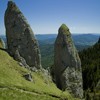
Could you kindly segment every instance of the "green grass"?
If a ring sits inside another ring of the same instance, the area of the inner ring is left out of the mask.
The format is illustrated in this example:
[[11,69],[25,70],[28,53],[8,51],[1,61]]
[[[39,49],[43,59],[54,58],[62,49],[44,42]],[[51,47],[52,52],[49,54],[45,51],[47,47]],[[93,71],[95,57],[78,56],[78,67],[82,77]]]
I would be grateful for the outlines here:
[[[46,95],[42,95],[34,94],[35,93],[31,94],[33,93],[27,93],[23,91],[15,90],[16,89],[12,90],[14,89],[8,89],[4,88],[6,89],[0,89],[0,100],[60,100],[58,98],[54,98],[50,96]],[[5,95],[6,95],[6,96],[5,97]]]
[[[68,100],[76,100],[67,92],[63,92],[57,88],[55,84],[50,80],[45,78],[43,73],[40,71],[36,72],[32,72],[33,82],[27,81],[23,76],[24,74],[29,73],[29,70],[28,70],[23,67],[19,66],[18,62],[16,61],[11,57],[4,51],[0,50],[0,100],[24,100],[22,99],[27,100],[40,100],[41,97],[41,100],[61,100],[59,99],[63,98],[61,99],[68,98]],[[25,92],[26,90],[28,93]],[[36,95],[33,94],[38,94]],[[21,92],[22,90],[23,92]]]

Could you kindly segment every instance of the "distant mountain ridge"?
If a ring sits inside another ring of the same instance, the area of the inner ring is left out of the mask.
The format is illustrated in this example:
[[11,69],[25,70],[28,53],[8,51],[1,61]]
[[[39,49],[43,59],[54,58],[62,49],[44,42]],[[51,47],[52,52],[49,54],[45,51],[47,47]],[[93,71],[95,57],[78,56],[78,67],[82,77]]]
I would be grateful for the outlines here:
[[[97,35],[93,34],[72,34],[72,37],[74,41],[75,45],[92,45],[96,43],[100,35],[100,34],[95,34]],[[45,44],[49,43],[52,44],[50,43],[54,43],[55,39],[57,36],[57,34],[47,34],[39,35],[41,34],[37,35],[36,34],[37,39],[42,42],[47,43]]]
[[[84,34],[80,34],[76,33],[78,34],[72,34],[72,37],[74,41],[75,45],[92,45],[96,43],[100,35],[99,33],[86,34],[82,33]],[[55,39],[57,36],[57,34],[39,34],[35,35],[38,41],[40,41],[40,42],[48,44],[49,42],[50,44],[54,43]],[[5,35],[0,35],[1,38],[5,41],[6,41],[6,39]]]

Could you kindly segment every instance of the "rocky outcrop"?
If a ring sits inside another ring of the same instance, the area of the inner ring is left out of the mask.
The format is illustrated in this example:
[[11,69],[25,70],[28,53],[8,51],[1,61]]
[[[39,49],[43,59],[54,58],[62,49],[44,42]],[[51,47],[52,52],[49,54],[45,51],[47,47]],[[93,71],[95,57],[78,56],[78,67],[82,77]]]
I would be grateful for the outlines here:
[[64,24],[63,23],[59,29],[58,34],[58,35],[55,42],[54,57],[54,66],[52,68],[52,72],[53,78],[58,87],[59,88],[65,91],[65,90],[69,90],[69,92],[74,94],[76,98],[77,97],[81,98],[83,97],[82,80],[82,76],[81,63],[80,59],[78,55],[78,53],[73,43],[71,36],[71,34],[68,27]]
[[25,77],[25,79],[32,82],[33,81],[31,73],[27,73],[29,74],[26,74],[22,77]]
[[4,49],[5,48],[5,44],[3,40],[0,38],[0,48]]
[[8,50],[11,56],[12,56],[17,60],[23,64],[23,65],[27,67],[29,66],[31,69],[35,67],[35,68],[40,69],[41,67],[41,59],[40,52],[39,48],[38,43],[31,28],[26,19],[23,15],[22,13],[13,1],[9,1],[8,4],[7,11],[6,9],[5,16],[5,22],[6,32],[7,40]]

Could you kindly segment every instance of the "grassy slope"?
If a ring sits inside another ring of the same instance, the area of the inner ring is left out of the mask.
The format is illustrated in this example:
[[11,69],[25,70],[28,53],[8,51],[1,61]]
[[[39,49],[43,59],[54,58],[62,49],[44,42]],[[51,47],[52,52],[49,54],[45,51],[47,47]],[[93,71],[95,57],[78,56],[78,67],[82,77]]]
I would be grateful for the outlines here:
[[33,82],[28,81],[22,76],[25,74],[30,72],[28,70],[24,68],[19,66],[18,62],[17,62],[12,58],[4,51],[0,50],[0,100],[30,100],[58,100],[62,98],[68,98],[68,100],[76,100],[74,99],[73,99],[71,95],[67,92],[63,92],[61,91],[57,88],[56,88],[55,84],[48,80],[45,80],[44,76],[43,78],[43,73],[41,72],[32,72],[33,80]]

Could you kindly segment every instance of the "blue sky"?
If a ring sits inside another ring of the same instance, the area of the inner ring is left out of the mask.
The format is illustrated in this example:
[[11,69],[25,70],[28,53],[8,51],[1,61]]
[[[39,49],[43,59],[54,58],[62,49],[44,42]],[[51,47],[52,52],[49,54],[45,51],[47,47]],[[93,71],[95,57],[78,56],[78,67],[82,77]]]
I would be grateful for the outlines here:
[[[13,0],[17,5],[27,19],[33,30],[35,34],[40,34],[57,33],[58,31],[58,29],[62,23],[64,23],[69,27],[71,32],[74,33],[100,33],[100,0]],[[0,0],[0,34],[5,34],[4,19],[4,13],[7,7],[7,4],[8,0]]]

